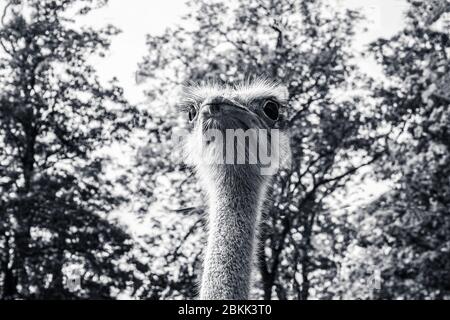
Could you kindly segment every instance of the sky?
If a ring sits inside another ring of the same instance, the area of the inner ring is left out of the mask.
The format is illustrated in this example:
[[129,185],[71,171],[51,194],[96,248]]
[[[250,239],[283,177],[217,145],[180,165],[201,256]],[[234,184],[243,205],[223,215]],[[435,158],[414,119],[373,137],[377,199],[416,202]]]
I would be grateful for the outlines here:
[[[181,16],[188,11],[184,0],[109,0],[109,4],[105,7],[91,13],[78,23],[95,27],[101,27],[107,24],[113,24],[123,32],[112,40],[112,46],[109,54],[106,58],[94,61],[101,79],[106,80],[116,76],[124,88],[126,97],[133,103],[138,103],[144,100],[143,92],[145,84],[138,86],[135,82],[135,74],[138,64],[146,53],[145,39],[147,34],[161,34],[168,27],[182,23]],[[368,16],[369,22],[365,25],[369,31],[357,33],[355,44],[355,50],[362,52],[365,45],[379,37],[389,37],[402,28],[403,24],[403,13],[406,6],[406,0],[327,0],[335,3],[336,7],[349,8],[362,8],[364,13]],[[373,60],[359,59],[358,62],[362,70],[376,76],[380,69]]]
[[93,12],[79,20],[79,23],[95,27],[101,27],[111,23],[122,31],[119,35],[113,38],[111,49],[107,57],[100,60],[95,60],[95,65],[101,78],[105,80],[114,77],[118,78],[125,91],[126,96],[131,102],[138,103],[144,100],[143,92],[144,88],[135,84],[135,73],[137,70],[137,65],[146,53],[146,34],[152,34],[154,35],[163,33],[165,29],[181,21],[180,17],[186,12],[185,0],[110,0],[107,6]]

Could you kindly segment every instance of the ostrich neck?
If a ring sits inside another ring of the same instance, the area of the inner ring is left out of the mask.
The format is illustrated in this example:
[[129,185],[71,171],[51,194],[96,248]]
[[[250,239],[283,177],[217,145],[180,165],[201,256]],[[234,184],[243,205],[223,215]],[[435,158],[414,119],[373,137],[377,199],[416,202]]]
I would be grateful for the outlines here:
[[249,292],[252,266],[255,253],[256,241],[260,216],[261,199],[264,194],[267,183],[259,176],[253,176],[246,171],[238,172],[234,168],[230,167],[209,174],[210,190],[207,190],[209,194],[209,227],[208,244],[206,250],[200,295],[200,299],[247,299]]

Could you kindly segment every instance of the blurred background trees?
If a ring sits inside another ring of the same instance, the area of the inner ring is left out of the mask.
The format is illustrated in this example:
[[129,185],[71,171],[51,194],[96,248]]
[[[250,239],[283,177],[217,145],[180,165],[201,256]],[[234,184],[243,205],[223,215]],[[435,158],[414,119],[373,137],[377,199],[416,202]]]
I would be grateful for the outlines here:
[[[0,33],[0,294],[1,298],[100,298],[183,299],[197,296],[205,236],[204,198],[190,168],[181,161],[180,146],[173,142],[172,135],[187,125],[187,116],[177,111],[177,93],[187,81],[233,83],[260,76],[279,81],[289,88],[289,104],[284,125],[291,138],[292,166],[277,173],[263,221],[260,251],[252,296],[258,299],[343,299],[449,298],[450,271],[449,110],[448,82],[449,28],[442,16],[447,8],[420,1],[410,1],[406,28],[390,39],[378,39],[366,52],[383,67],[383,78],[376,81],[359,70],[354,49],[355,34],[368,19],[351,10],[346,10],[329,1],[311,0],[190,1],[181,25],[172,26],[160,35],[147,35],[147,53],[138,65],[137,78],[146,88],[146,112],[128,103],[116,82],[101,83],[89,58],[106,54],[117,29],[110,25],[101,30],[77,27],[76,19],[105,5],[105,1],[83,0],[10,1],[5,8]],[[389,190],[372,201],[369,191],[378,182]],[[126,157],[125,165],[119,166],[117,157]],[[76,287],[70,279],[81,279]]]
[[443,13],[450,10],[450,6],[444,1],[410,1],[405,29],[390,39],[382,39],[371,44],[371,51],[382,66],[387,80],[373,90],[373,95],[379,99],[379,109],[386,127],[393,128],[388,138],[388,150],[377,164],[376,171],[378,178],[392,181],[392,189],[359,213],[358,222],[355,226],[356,242],[374,253],[378,258],[371,260],[375,269],[380,270],[380,288],[375,297],[387,299],[399,298],[420,299],[450,299],[450,171],[450,108],[450,67],[449,63],[450,45],[449,21],[443,17]]
[[125,267],[127,261],[133,261],[134,269],[139,266],[132,252],[134,245],[129,236],[117,225],[108,220],[109,213],[126,200],[114,190],[114,182],[106,172],[108,156],[103,150],[115,141],[125,141],[131,129],[130,124],[138,113],[122,98],[122,90],[113,82],[103,87],[97,80],[94,68],[86,62],[92,54],[100,54],[108,49],[110,37],[117,33],[114,27],[108,26],[103,30],[77,29],[68,17],[89,12],[95,3],[88,1],[31,1],[13,1],[6,4],[0,32],[0,42],[3,49],[0,62],[0,269],[1,288],[0,295],[3,299],[24,298],[114,298],[134,278],[133,269]]

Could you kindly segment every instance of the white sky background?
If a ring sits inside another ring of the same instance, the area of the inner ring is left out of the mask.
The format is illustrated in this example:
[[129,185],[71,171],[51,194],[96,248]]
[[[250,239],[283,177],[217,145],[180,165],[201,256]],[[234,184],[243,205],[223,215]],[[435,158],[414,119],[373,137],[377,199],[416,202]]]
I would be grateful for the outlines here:
[[124,88],[126,96],[132,103],[137,103],[141,102],[145,99],[143,93],[145,84],[141,86],[136,85],[135,78],[135,73],[137,70],[137,66],[147,52],[146,43],[146,34],[162,34],[166,28],[181,21],[180,17],[186,12],[185,0],[109,0],[108,5],[98,10],[94,11],[82,18],[79,22],[86,25],[96,27],[102,27],[108,24],[112,24],[123,32],[112,39],[112,44],[111,49],[106,58],[95,60],[95,66],[102,80],[107,80],[117,76],[122,87]]
[[[138,103],[144,100],[143,92],[145,88],[145,83],[141,86],[136,85],[134,76],[137,69],[137,65],[146,53],[145,39],[147,34],[159,34],[172,25],[182,23],[180,17],[188,10],[184,0],[109,0],[109,5],[91,13],[80,21],[81,24],[89,25],[95,27],[101,27],[107,24],[112,24],[121,29],[122,33],[113,39],[110,53],[106,58],[95,61],[95,65],[101,78],[107,80],[116,76],[125,90],[126,97],[133,103]],[[337,7],[348,8],[362,8],[369,21],[364,24],[368,31],[358,33],[354,48],[360,52],[364,50],[365,45],[379,37],[390,37],[403,27],[403,12],[407,5],[405,0],[330,0],[335,2]],[[374,61],[359,59],[362,70],[376,76],[379,69]]]

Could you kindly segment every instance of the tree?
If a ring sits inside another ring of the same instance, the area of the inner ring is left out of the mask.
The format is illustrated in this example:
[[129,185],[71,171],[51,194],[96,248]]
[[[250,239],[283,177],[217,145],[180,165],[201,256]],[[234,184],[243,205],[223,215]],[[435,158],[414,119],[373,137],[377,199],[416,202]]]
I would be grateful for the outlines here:
[[[371,51],[383,67],[387,79],[374,90],[374,94],[380,101],[379,108],[382,112],[384,127],[391,127],[391,133],[388,137],[389,152],[385,154],[377,167],[378,177],[392,181],[392,189],[362,210],[354,226],[356,238],[355,244],[374,252],[373,267],[380,271],[381,285],[375,298],[432,299],[448,299],[450,295],[450,216],[449,212],[450,202],[450,152],[450,98],[448,94],[450,35],[447,21],[443,15],[444,10],[450,11],[447,2],[436,2],[410,1],[406,28],[389,39],[381,39],[372,44]],[[355,283],[358,278],[355,274],[351,281]],[[439,29],[440,22],[443,27]]]
[[73,0],[32,0],[24,1],[12,0],[5,5],[0,34],[1,53],[0,66],[0,285],[0,295],[3,299],[26,298],[113,298],[135,279],[139,268],[144,272],[145,268],[137,259],[133,242],[124,230],[110,221],[107,215],[127,200],[115,192],[113,179],[107,173],[109,159],[102,150],[113,143],[125,141],[130,132],[130,125],[138,118],[137,110],[127,103],[115,81],[105,85],[101,84],[88,60],[93,55],[103,55],[109,48],[109,39],[119,31],[110,25],[102,30],[76,29],[70,17],[86,14],[96,6],[102,6],[105,1]]
[[[184,17],[189,27],[175,26],[160,36],[148,35],[147,42],[149,52],[140,65],[138,75],[147,85],[154,118],[151,124],[146,156],[140,158],[141,176],[143,192],[152,195],[153,203],[160,203],[158,210],[149,213],[154,221],[168,220],[166,213],[170,212],[170,230],[164,229],[167,224],[154,223],[154,232],[169,234],[173,242],[164,248],[165,256],[183,257],[162,262],[161,274],[177,270],[187,271],[174,280],[178,287],[192,288],[201,247],[198,243],[203,234],[202,221],[196,212],[202,212],[202,199],[186,166],[173,161],[170,155],[177,150],[170,139],[172,131],[184,125],[174,107],[176,102],[172,93],[188,81],[203,82],[210,80],[231,84],[255,76],[263,76],[287,84],[290,97],[288,115],[285,124],[291,134],[293,163],[292,168],[280,172],[275,181],[268,212],[264,218],[258,282],[254,292],[255,297],[287,299],[293,298],[306,299],[314,292],[314,297],[329,297],[329,288],[321,280],[336,278],[336,265],[333,255],[342,251],[348,241],[339,219],[330,216],[332,195],[343,189],[361,168],[368,166],[380,156],[368,151],[379,138],[366,133],[376,127],[377,118],[369,103],[364,103],[359,94],[344,94],[356,88],[364,78],[350,61],[353,55],[350,46],[355,27],[361,16],[353,11],[336,12],[324,2],[312,0],[300,1],[211,1],[195,0],[189,2],[190,13]],[[166,185],[174,185],[159,192],[162,178],[171,182]],[[176,210],[185,206],[197,208],[192,214],[189,210]],[[162,144],[167,151],[160,152]],[[186,289],[191,295],[196,291]]]

